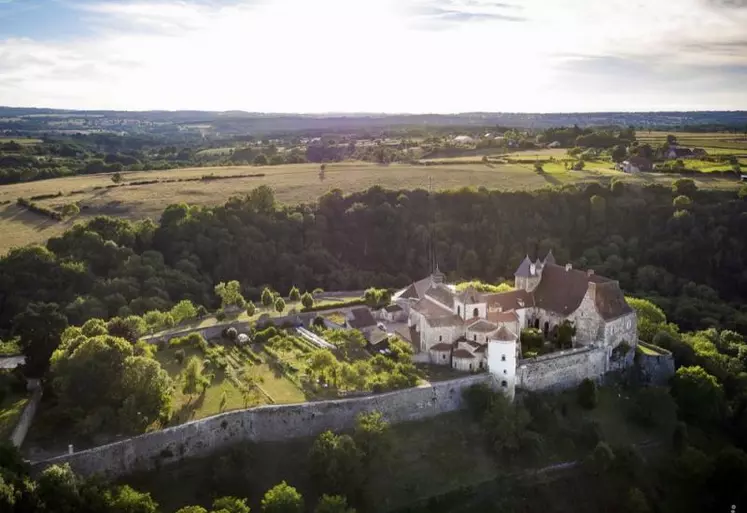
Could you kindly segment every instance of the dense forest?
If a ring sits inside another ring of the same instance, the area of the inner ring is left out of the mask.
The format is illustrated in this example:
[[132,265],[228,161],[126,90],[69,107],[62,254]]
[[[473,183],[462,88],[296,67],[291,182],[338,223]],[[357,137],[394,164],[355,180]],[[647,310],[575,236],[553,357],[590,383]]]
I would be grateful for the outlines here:
[[259,187],[218,207],[167,206],[158,224],[150,220],[134,222],[100,216],[48,241],[46,247],[35,246],[14,249],[0,260],[0,330],[9,331],[14,317],[33,303],[56,304],[73,325],[93,317],[106,318],[167,309],[183,298],[211,309],[219,302],[212,292],[216,283],[238,279],[247,298],[257,298],[265,284],[277,290],[323,288],[327,290],[402,286],[429,273],[432,246],[441,269],[452,278],[475,278],[491,282],[509,279],[525,254],[536,258],[552,248],[559,262],[569,262],[619,280],[626,293],[652,298],[683,331],[716,327],[747,333],[747,312],[740,304],[747,293],[746,248],[747,202],[732,191],[698,191],[691,180],[682,179],[671,190],[660,186],[630,187],[618,182],[607,188],[597,185],[531,192],[504,192],[468,189],[431,194],[426,191],[387,191],[377,187],[347,196],[333,189],[313,205],[279,206],[269,188]]

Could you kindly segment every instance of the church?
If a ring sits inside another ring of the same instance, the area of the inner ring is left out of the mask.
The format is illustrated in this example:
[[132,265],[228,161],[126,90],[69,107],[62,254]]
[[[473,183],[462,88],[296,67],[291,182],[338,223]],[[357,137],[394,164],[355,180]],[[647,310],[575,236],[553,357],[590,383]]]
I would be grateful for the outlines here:
[[515,271],[515,290],[502,293],[482,293],[470,287],[458,293],[453,285],[444,283],[444,275],[437,268],[431,275],[397,292],[392,299],[405,311],[413,346],[432,363],[449,366],[464,371],[490,370],[504,387],[514,389],[517,362],[522,359],[520,339],[521,329],[538,328],[547,338],[555,334],[563,321],[571,321],[576,331],[573,340],[573,348],[588,346],[607,348],[609,352],[624,341],[633,347],[638,343],[636,313],[627,303],[618,282],[598,275],[593,272],[575,269],[570,264],[558,265],[551,251],[542,259],[532,261],[527,255]]

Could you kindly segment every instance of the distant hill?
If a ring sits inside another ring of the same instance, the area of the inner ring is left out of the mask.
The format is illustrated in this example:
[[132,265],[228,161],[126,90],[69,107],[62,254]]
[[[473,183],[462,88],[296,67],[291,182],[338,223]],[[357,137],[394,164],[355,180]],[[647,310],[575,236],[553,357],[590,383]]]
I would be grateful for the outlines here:
[[474,127],[495,125],[509,127],[541,129],[556,126],[627,126],[631,125],[639,129],[650,128],[659,128],[687,130],[705,126],[743,131],[747,129],[747,111],[651,112],[546,113],[499,113],[481,112],[450,114],[422,114],[342,113],[310,114],[255,113],[234,110],[222,112],[198,111],[84,111],[32,108],[0,107],[0,116],[7,123],[10,118],[16,125],[6,128],[18,128],[31,121],[38,123],[49,119],[93,117],[186,125],[202,123],[209,124],[224,133],[267,133],[288,131],[374,129],[414,126]]

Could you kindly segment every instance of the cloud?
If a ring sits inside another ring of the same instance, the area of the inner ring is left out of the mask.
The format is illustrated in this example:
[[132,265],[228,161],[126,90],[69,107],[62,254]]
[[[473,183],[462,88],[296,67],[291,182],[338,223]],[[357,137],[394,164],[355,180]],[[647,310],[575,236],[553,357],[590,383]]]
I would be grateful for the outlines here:
[[515,4],[475,0],[428,0],[417,2],[412,2],[406,7],[405,11],[415,26],[428,29],[444,29],[453,25],[480,22],[521,22],[526,21],[526,17],[515,14],[521,7]]

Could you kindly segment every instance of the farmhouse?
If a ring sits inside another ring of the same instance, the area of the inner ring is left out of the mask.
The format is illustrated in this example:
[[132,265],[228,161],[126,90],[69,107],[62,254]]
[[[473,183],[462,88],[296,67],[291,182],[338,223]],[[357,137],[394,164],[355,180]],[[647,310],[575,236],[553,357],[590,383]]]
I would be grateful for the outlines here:
[[638,156],[634,156],[617,165],[618,169],[626,173],[636,173],[644,171],[651,171],[653,168],[653,163],[648,159],[644,157]]
[[453,285],[444,284],[444,275],[436,268],[433,274],[396,293],[393,299],[406,312],[413,343],[434,364],[449,365],[456,369],[467,371],[486,369],[497,376],[503,386],[511,389],[515,386],[516,362],[522,356],[519,338],[523,328],[538,328],[546,338],[555,336],[565,320],[574,325],[573,348],[604,348],[608,359],[615,348],[624,342],[631,346],[637,345],[636,314],[627,303],[618,282],[595,274],[591,271],[573,269],[571,265],[557,265],[551,251],[543,260],[532,261],[527,255],[515,272],[515,291],[501,293],[481,293],[471,287],[458,293]]

